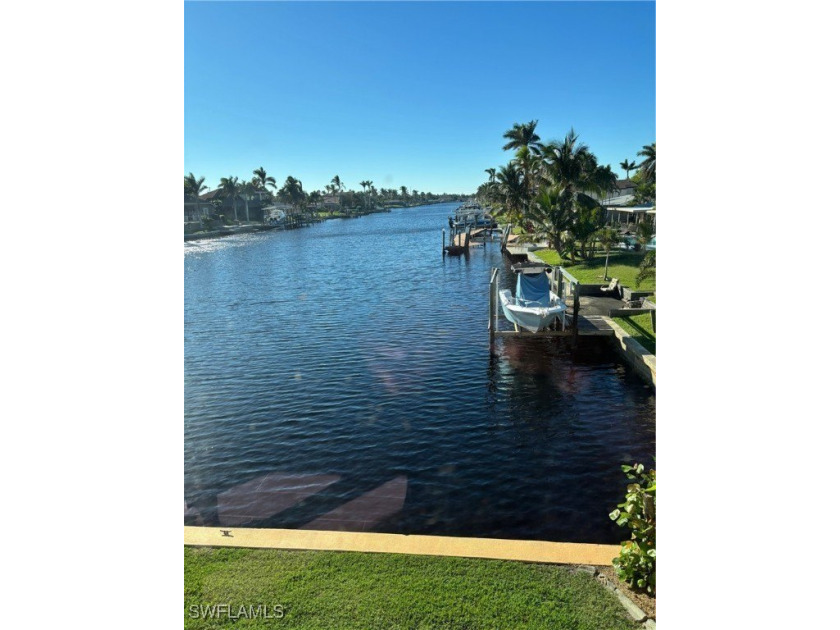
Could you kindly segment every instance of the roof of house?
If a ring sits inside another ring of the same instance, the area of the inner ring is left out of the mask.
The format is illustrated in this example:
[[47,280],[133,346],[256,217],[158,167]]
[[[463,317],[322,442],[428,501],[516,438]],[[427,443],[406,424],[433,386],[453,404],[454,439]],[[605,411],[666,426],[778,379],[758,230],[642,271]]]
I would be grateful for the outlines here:
[[208,201],[215,199],[222,199],[227,197],[226,193],[220,188],[200,195],[200,199]]
[[637,184],[629,179],[623,179],[617,181],[617,186],[621,191],[621,189],[636,188]]

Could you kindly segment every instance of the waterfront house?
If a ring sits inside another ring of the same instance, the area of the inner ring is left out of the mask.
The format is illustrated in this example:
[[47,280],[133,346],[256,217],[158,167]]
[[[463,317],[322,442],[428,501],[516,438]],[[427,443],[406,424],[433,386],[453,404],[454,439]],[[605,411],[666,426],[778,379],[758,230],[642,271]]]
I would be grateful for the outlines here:
[[210,217],[213,213],[213,207],[211,203],[200,199],[196,202],[196,197],[192,195],[185,195],[184,200],[184,222],[199,222],[203,219]]
[[623,225],[629,228],[643,221],[648,221],[652,222],[655,229],[656,215],[656,209],[654,205],[640,206],[622,206],[606,205],[604,208],[606,212],[606,221],[613,224]]
[[617,181],[617,189],[600,198],[601,203],[607,206],[626,206],[633,201],[636,188],[636,183],[629,179],[625,179]]
[[237,216],[240,221],[244,221],[249,214],[251,220],[262,220],[261,203],[256,199],[248,199],[246,214],[246,201],[240,193],[232,197],[220,188],[199,196],[202,201],[219,206],[214,212],[216,214],[224,214],[229,221],[233,221]]
[[325,211],[331,212],[340,210],[340,201],[338,196],[322,196],[320,202],[322,209]]

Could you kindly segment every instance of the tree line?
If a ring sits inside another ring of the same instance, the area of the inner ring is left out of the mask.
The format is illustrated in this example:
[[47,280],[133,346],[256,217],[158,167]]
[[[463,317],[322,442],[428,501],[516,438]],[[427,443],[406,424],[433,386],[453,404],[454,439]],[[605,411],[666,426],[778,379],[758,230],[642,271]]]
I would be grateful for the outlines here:
[[[307,192],[298,178],[288,176],[282,186],[278,187],[276,178],[269,175],[262,166],[254,170],[250,180],[231,176],[221,178],[217,187],[233,204],[235,220],[239,220],[235,199],[240,196],[245,203],[246,220],[250,220],[249,203],[259,196],[258,209],[273,202],[286,203],[301,211],[322,206],[329,197],[336,198],[340,211],[346,208],[363,208],[367,210],[387,204],[399,203],[406,204],[419,204],[444,198],[462,198],[464,195],[437,194],[408,189],[405,185],[396,188],[376,187],[370,179],[359,182],[361,192],[348,187],[337,174],[323,188]],[[204,177],[197,177],[191,172],[184,177],[185,202],[193,202],[198,213],[201,195],[209,190]]]
[[[537,120],[522,124],[518,123],[502,135],[507,141],[502,150],[514,150],[514,158],[501,167],[484,169],[490,178],[479,187],[476,194],[479,200],[501,210],[513,225],[546,236],[559,255],[574,264],[577,256],[586,259],[593,257],[596,240],[607,250],[618,242],[618,234],[607,222],[607,216],[601,201],[609,194],[618,190],[618,178],[609,165],[600,165],[594,153],[582,142],[572,127],[563,140],[543,143],[536,131]],[[639,164],[626,160],[620,164],[630,179],[631,170],[639,170],[632,180],[636,183],[634,203],[655,202],[655,143],[643,147],[638,153],[644,160]],[[638,229],[644,233],[651,229],[643,221]]]

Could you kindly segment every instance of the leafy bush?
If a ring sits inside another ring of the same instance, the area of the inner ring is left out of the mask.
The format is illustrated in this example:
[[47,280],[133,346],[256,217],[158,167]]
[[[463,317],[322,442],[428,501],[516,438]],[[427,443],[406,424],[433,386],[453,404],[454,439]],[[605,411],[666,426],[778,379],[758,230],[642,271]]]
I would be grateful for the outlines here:
[[643,281],[648,278],[653,278],[655,281],[656,275],[656,250],[649,250],[646,254],[639,266],[636,282],[637,286],[640,286]]
[[629,583],[635,588],[643,590],[655,596],[656,584],[656,535],[655,522],[656,500],[656,470],[645,471],[644,465],[638,463],[632,466],[623,465],[622,469],[630,480],[634,482],[627,486],[626,501],[618,505],[618,509],[610,513],[610,518],[620,526],[627,526],[631,532],[631,539],[622,543],[619,557],[613,559],[613,565],[619,578]]

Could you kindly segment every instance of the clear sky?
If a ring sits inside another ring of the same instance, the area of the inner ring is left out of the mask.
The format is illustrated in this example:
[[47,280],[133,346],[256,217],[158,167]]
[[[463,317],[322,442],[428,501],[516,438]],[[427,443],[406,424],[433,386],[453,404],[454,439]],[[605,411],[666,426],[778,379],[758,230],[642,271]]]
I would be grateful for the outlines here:
[[289,174],[299,178],[307,191],[323,188],[336,173],[351,188],[360,189],[359,182],[370,178],[376,187],[416,189],[420,191],[471,193],[488,177],[484,169],[505,164],[513,153],[502,151],[503,133],[515,123],[538,119],[537,132],[543,141],[562,138],[572,126],[600,160],[624,178],[619,162],[634,158],[643,145],[655,142],[655,4],[651,2],[263,2],[247,3],[185,2],[185,111],[184,172],[204,177],[212,190],[223,175],[250,179],[253,170],[262,165],[280,184]]

